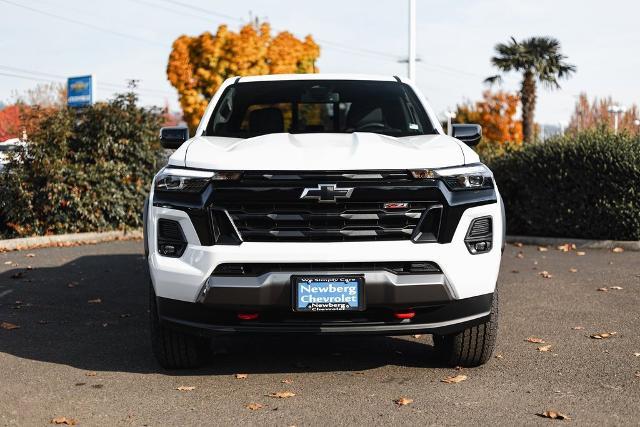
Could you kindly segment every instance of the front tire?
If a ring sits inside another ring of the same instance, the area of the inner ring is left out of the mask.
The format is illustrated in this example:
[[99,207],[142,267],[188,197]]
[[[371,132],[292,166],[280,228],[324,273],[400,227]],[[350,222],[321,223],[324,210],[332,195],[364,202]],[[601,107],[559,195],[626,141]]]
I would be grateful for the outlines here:
[[210,353],[208,340],[173,330],[162,325],[159,319],[157,307],[156,297],[152,286],[150,284],[149,299],[150,331],[152,348],[155,358],[162,367],[166,369],[192,369],[202,366],[206,361]]
[[473,367],[481,365],[485,363],[490,359],[494,349],[498,326],[498,291],[496,287],[493,296],[492,305],[489,318],[486,322],[467,328],[462,331],[455,334],[447,335],[433,335],[434,345],[436,352],[443,362],[451,366]]

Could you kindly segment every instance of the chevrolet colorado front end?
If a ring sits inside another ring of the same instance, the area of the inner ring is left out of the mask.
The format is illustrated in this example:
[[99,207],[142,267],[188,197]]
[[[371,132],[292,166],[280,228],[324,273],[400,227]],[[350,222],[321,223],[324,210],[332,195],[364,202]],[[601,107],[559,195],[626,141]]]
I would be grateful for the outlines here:
[[445,134],[426,100],[412,82],[395,77],[314,74],[245,77],[226,80],[211,101],[193,138],[186,128],[162,128],[161,141],[164,147],[177,149],[155,178],[145,210],[145,251],[151,273],[150,308],[153,351],[161,365],[168,368],[195,367],[206,359],[211,334],[433,334],[436,350],[450,364],[472,366],[486,362],[493,351],[497,325],[497,280],[503,243],[504,217],[501,199],[492,174],[470,147],[480,140],[481,131],[478,125],[453,125],[452,137]]

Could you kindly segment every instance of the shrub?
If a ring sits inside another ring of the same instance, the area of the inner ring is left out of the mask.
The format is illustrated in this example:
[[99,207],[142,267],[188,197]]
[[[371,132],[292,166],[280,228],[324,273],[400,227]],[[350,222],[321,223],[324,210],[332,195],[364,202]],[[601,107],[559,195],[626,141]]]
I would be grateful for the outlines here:
[[159,110],[136,107],[136,95],[130,93],[117,96],[109,102],[101,103],[80,111],[69,109],[33,109],[24,120],[29,136],[27,148],[16,153],[7,168],[0,173],[0,187],[2,191],[0,202],[0,234],[9,237],[121,229],[140,226],[142,206],[155,170],[159,147],[157,140],[160,119]]
[[606,131],[600,130],[553,138],[541,144],[526,145],[522,149],[494,158],[489,161],[505,203],[508,233],[515,234],[583,238],[629,240],[640,240],[640,138],[626,133],[615,135]]

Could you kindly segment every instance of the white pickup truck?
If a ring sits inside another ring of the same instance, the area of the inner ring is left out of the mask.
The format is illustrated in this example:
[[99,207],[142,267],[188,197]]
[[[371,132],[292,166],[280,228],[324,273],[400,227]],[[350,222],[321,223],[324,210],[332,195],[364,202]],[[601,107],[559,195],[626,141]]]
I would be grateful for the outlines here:
[[389,76],[335,75],[312,74],[239,77],[226,80],[212,99],[193,138],[185,127],[162,128],[161,145],[176,150],[155,178],[145,210],[145,246],[150,272],[150,309],[153,350],[161,366],[172,368],[193,367],[205,362],[212,334],[433,334],[436,351],[451,365],[475,366],[489,360],[496,338],[498,306],[496,284],[504,239],[502,202],[492,174],[470,147],[481,141],[479,125],[454,125],[450,136],[446,135],[425,98],[410,80]]

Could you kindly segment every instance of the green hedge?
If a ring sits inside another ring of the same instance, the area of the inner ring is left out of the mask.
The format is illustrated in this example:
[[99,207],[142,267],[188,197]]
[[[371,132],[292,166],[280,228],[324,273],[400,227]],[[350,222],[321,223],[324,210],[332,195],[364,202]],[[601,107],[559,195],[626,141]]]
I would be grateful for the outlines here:
[[7,168],[0,173],[0,237],[11,237],[120,229],[141,226],[141,210],[154,172],[159,151],[158,136],[160,117],[157,110],[137,107],[136,96],[130,93],[117,96],[109,102],[99,103],[80,112],[67,108],[44,111],[35,109],[24,121],[31,124],[27,148],[16,153]]
[[543,143],[526,146],[519,151],[515,151],[489,161],[505,203],[508,233],[518,235],[525,235],[624,240],[640,240],[640,137],[624,134],[615,135],[604,130],[600,130],[553,138]]

